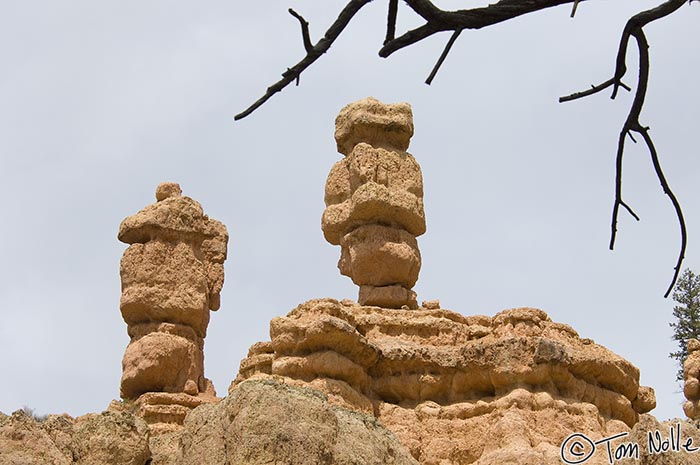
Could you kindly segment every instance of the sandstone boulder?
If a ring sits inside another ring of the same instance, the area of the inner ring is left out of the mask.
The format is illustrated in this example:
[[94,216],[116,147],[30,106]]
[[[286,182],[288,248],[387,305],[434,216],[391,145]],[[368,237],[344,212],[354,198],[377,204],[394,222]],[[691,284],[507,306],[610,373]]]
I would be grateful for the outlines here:
[[227,398],[215,405],[204,405],[192,411],[185,421],[176,465],[224,464],[249,465],[279,463],[289,465],[405,465],[418,465],[406,449],[372,416],[355,412],[330,404],[324,394],[315,390],[284,385],[271,380],[245,382],[238,385]]
[[131,465],[145,465],[150,463],[151,455],[148,443],[149,435],[147,426],[143,420],[127,413],[104,412],[100,414],[90,414],[74,419],[66,415],[51,415],[44,421],[38,422],[20,410],[8,417],[0,415],[0,465],[112,465],[116,464]]
[[100,414],[89,414],[77,418],[74,424],[72,445],[73,457],[76,465],[111,464],[138,465],[146,464],[151,457],[148,440],[148,428],[145,422],[133,415],[110,412],[104,412]]
[[[638,422],[631,431],[629,435],[613,443],[611,449],[613,453],[624,443],[639,445],[639,457],[632,455],[614,462],[622,465],[700,465],[700,450],[690,453],[685,450],[682,445],[691,440],[692,448],[700,447],[700,430],[695,423],[677,419],[660,422],[650,414],[641,415]],[[664,441],[671,441],[679,432],[677,444],[681,446],[678,450],[674,450],[674,446],[669,444],[667,449],[661,450]]]
[[69,453],[71,448],[65,449],[55,444],[49,433],[37,422],[23,411],[19,409],[10,416],[0,416],[0,465],[72,465],[72,459]]

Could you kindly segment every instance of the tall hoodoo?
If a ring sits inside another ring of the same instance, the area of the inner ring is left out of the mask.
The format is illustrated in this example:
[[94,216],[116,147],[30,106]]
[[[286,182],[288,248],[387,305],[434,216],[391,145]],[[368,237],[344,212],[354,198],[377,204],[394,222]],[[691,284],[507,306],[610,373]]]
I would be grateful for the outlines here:
[[360,287],[358,303],[389,308],[417,308],[415,291],[411,290],[418,278],[421,262],[416,236],[423,234],[426,228],[423,204],[423,187],[420,167],[412,155],[406,152],[413,132],[413,122],[410,104],[383,104],[372,97],[345,106],[337,117],[335,135],[338,151],[345,156],[333,166],[326,182],[325,195],[326,208],[322,218],[322,228],[326,239],[332,244],[341,246],[341,257],[338,264],[341,274],[348,276]]
[[204,341],[209,320],[209,310],[218,310],[224,277],[223,265],[227,252],[228,232],[223,224],[206,216],[198,202],[181,195],[180,185],[173,183],[161,183],[156,190],[156,202],[121,222],[118,239],[130,245],[123,255],[120,268],[122,290],[120,309],[131,339],[123,358],[123,370],[120,389],[122,398],[136,401],[141,407],[141,413],[149,423],[181,423],[190,408],[216,397],[213,385],[204,375]]

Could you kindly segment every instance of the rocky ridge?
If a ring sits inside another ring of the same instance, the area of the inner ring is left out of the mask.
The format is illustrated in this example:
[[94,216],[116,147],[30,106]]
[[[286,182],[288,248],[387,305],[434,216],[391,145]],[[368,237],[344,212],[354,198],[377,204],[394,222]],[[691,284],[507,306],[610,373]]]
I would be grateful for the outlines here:
[[656,407],[653,390],[639,385],[639,371],[632,364],[589,339],[583,339],[569,326],[551,321],[544,311],[528,308],[505,310],[493,316],[465,316],[439,307],[438,302],[427,302],[418,310],[386,309],[330,299],[319,299],[303,303],[286,316],[273,319],[270,325],[271,341],[253,345],[229,391],[233,393],[244,380],[270,379],[296,386],[308,386],[325,393],[332,404],[373,415],[402,441],[421,464],[501,463],[517,443],[521,463],[555,463],[559,456],[559,447],[569,434],[577,431],[594,439],[632,429],[640,415]]

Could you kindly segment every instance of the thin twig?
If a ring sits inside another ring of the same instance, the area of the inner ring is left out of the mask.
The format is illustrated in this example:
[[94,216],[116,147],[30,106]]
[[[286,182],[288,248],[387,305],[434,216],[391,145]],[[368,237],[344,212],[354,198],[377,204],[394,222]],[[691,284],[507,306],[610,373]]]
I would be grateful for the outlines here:
[[298,79],[302,72],[322,56],[330,47],[342,32],[358,11],[373,0],[350,0],[336,20],[329,28],[322,39],[317,42],[302,60],[282,74],[283,78],[271,86],[267,88],[265,94],[245,110],[234,117],[234,120],[239,120],[249,115],[267,101],[276,93],[281,91],[291,83]]
[[580,0],[574,0],[573,6],[572,9],[570,16],[572,18],[574,18]]
[[638,215],[634,212],[628,204],[621,200],[620,203],[636,221],[640,221],[640,219]]
[[425,82],[427,85],[431,85],[433,80],[457,39],[462,31],[461,29],[457,29],[452,35],[446,45],[442,53],[430,74]]
[[657,152],[647,128],[642,131],[642,135],[649,149],[655,171],[665,194],[669,197],[678,218],[681,236],[681,243],[679,253],[674,271],[673,277],[664,295],[664,299],[668,297],[672,291],[678,278],[684,258],[687,245],[687,231],[683,213],[679,202],[667,182],[663,172],[659,161]]
[[624,127],[618,138],[618,145],[616,157],[615,198],[613,206],[611,225],[611,233],[609,245],[609,249],[613,251],[617,232],[617,224],[619,207],[626,204],[622,199],[622,171],[623,165],[624,145],[626,133]]
[[[576,92],[567,96],[559,97],[559,103],[563,103],[592,95],[601,91],[611,86],[614,82],[614,78],[612,78],[597,86],[592,85],[591,88],[584,91]],[[631,88],[625,84],[621,82],[620,86],[624,88],[628,91],[631,91]]]
[[396,25],[398,12],[398,0],[389,0],[388,12],[387,23],[387,30],[384,45],[395,38]]
[[302,32],[302,37],[305,50],[308,53],[312,52],[313,46],[311,42],[309,28],[309,24],[304,17],[299,14],[291,8],[289,8],[288,11],[291,15],[298,19],[300,23],[301,28]]

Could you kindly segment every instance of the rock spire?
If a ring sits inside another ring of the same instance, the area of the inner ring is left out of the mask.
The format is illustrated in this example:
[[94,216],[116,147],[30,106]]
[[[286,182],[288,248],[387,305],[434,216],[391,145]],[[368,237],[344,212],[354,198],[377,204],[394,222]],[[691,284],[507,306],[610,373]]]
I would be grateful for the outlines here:
[[122,398],[137,401],[143,417],[150,423],[180,424],[189,410],[207,400],[216,398],[213,384],[204,377],[204,341],[209,320],[209,310],[218,310],[224,277],[223,265],[227,252],[228,232],[223,224],[206,216],[198,202],[182,195],[177,183],[161,183],[156,190],[156,202],[122,221],[118,236],[119,240],[130,245],[123,254],[120,269],[122,288],[120,307],[131,340],[125,351],[120,389]]
[[349,276],[360,288],[358,301],[362,304],[391,308],[417,308],[416,295],[412,288],[416,283],[421,265],[421,259],[416,237],[424,233],[426,228],[423,204],[423,187],[420,167],[412,155],[406,152],[413,132],[412,112],[408,103],[384,104],[372,97],[345,106],[337,117],[335,136],[338,151],[345,156],[333,166],[326,182],[325,195],[326,208],[322,218],[322,227],[326,240],[332,244],[341,246],[341,257],[338,264],[341,274]]

